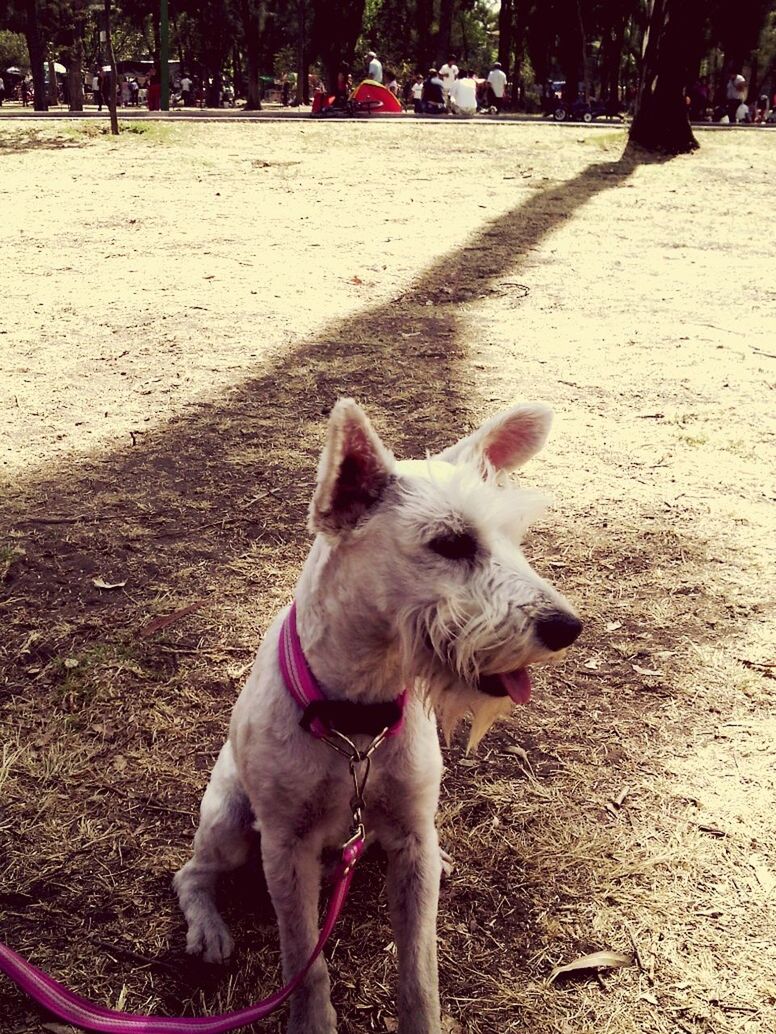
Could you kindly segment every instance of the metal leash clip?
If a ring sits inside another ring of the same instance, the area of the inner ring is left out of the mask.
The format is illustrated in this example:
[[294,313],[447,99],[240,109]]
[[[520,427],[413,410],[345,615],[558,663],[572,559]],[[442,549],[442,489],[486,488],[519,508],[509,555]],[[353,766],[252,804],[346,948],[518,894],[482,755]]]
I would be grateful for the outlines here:
[[[363,810],[365,806],[364,794],[371,768],[371,758],[376,749],[383,743],[390,730],[390,726],[386,726],[370,743],[364,751],[360,750],[349,737],[335,729],[330,730],[332,734],[347,746],[343,746],[331,737],[324,737],[322,741],[343,756],[348,758],[349,769],[353,784],[354,794],[350,802],[353,823],[350,838],[342,845],[342,858],[345,863],[344,873],[350,872],[355,864],[361,852],[366,836],[366,832],[363,819]],[[358,768],[365,766],[361,773]]]

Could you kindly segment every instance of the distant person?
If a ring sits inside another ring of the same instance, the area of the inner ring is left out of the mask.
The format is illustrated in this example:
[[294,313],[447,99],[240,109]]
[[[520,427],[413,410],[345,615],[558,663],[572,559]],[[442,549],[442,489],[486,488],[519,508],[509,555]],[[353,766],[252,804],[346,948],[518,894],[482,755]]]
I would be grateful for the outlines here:
[[0,106],[2,106],[5,95],[5,84],[1,75],[0,77]]
[[462,72],[453,84],[450,93],[450,109],[454,115],[470,117],[477,113],[477,89],[476,82],[471,72],[467,70]]
[[488,104],[489,108],[495,108],[494,114],[500,114],[503,106],[507,83],[507,77],[502,68],[500,63],[496,62],[493,66],[487,77],[488,92]]
[[101,71],[101,91],[104,103],[111,111],[111,100],[115,106],[116,101],[115,85],[113,82],[111,69]]
[[21,82],[20,88],[22,103],[24,107],[28,106],[30,95],[30,81],[25,77]]
[[735,113],[735,122],[739,124],[742,123],[749,123],[751,120],[749,107],[743,100],[738,106]]
[[281,103],[283,107],[288,107],[290,99],[290,83],[288,77],[284,76],[281,89]]
[[180,83],[182,102],[183,106],[190,106],[192,99],[192,92],[193,82],[186,72],[184,73]]
[[444,114],[446,110],[446,103],[443,82],[436,68],[431,67],[423,83],[422,96],[422,109],[425,114]]
[[423,109],[422,105],[423,91],[423,76],[417,73],[411,86],[411,96],[415,113],[421,113]]
[[452,88],[454,82],[458,76],[459,71],[458,67],[455,63],[455,57],[451,55],[448,59],[446,63],[442,65],[438,72],[439,77],[442,81],[445,98],[445,102],[448,110],[450,106],[450,95]]
[[335,95],[334,106],[342,108],[346,107],[350,95],[352,84],[352,79],[350,71],[350,66],[344,61],[340,66],[337,73],[334,96]]
[[740,104],[746,100],[747,88],[746,79],[742,74],[730,74],[726,89],[726,112],[729,118],[729,122],[734,123],[736,120],[736,113]]
[[131,98],[131,92],[129,83],[125,77],[121,83],[121,90],[120,88],[122,106],[127,107],[129,106]]
[[381,62],[378,59],[374,50],[367,53],[368,69],[367,77],[375,82],[382,84],[383,80],[383,71]]
[[149,111],[156,111],[160,110],[161,104],[161,86],[159,74],[155,68],[149,73],[147,85],[147,107]]
[[96,70],[92,78],[92,84],[93,102],[98,106],[98,111],[102,110],[103,101],[102,90],[102,81],[99,73]]
[[398,98],[399,90],[399,85],[395,75],[391,72],[386,75],[387,83],[387,88],[394,96]]

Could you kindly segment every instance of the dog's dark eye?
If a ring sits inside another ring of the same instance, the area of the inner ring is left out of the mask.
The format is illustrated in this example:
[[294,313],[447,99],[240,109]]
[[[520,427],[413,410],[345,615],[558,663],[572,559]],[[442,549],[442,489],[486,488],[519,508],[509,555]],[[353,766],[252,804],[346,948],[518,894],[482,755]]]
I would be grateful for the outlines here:
[[470,532],[462,532],[458,533],[448,532],[437,536],[428,542],[428,547],[437,554],[447,559],[458,561],[470,561],[474,559],[478,550],[478,544],[476,538]]

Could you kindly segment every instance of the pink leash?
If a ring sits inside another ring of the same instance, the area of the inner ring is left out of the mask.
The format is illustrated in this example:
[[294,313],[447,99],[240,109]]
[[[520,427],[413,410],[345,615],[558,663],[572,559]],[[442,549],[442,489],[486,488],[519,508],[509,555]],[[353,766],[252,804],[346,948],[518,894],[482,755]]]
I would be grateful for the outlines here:
[[0,969],[36,1002],[64,1021],[86,1030],[120,1034],[221,1034],[265,1018],[278,1009],[301,984],[332,933],[347,896],[355,865],[364,850],[364,840],[359,838],[345,845],[335,878],[335,883],[318,941],[307,964],[289,983],[262,1001],[244,1009],[214,1017],[189,1018],[185,1017],[156,1018],[137,1014],[128,1014],[97,1005],[69,990],[0,942]]
[[[356,794],[353,805],[354,832],[343,848],[325,918],[316,946],[304,968],[279,990],[262,1001],[238,1011],[211,1017],[177,1017],[159,1018],[116,1011],[95,1004],[69,990],[0,942],[0,969],[35,1001],[62,1020],[82,1029],[115,1034],[221,1034],[263,1019],[279,1008],[301,984],[329,938],[344,906],[355,866],[365,849],[365,833],[361,816],[364,789],[372,753],[386,738],[398,732],[402,725],[405,693],[398,700],[402,715],[394,725],[383,730],[364,752],[360,751],[344,736],[317,719],[311,723],[310,732],[348,758]],[[326,699],[308,666],[297,633],[295,603],[284,621],[279,644],[280,666],[288,691],[303,710],[313,701]],[[347,750],[332,740],[332,733],[347,745]],[[365,774],[359,778],[357,769],[360,764],[366,764]]]

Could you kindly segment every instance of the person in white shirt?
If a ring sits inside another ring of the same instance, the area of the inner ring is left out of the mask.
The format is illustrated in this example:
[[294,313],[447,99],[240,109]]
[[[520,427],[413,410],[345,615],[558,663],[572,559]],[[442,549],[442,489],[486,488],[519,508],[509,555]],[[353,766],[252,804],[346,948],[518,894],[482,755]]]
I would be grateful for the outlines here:
[[368,69],[368,78],[382,85],[383,77],[382,63],[377,59],[376,53],[371,51],[366,55],[369,62]]
[[438,75],[442,82],[446,106],[450,110],[450,96],[453,84],[457,78],[459,73],[458,67],[455,63],[455,58],[451,55],[446,63],[439,68]]
[[450,93],[450,109],[454,115],[470,117],[476,114],[477,110],[476,82],[469,71],[463,71],[453,83]]
[[487,76],[489,105],[490,108],[496,108],[495,113],[500,115],[504,99],[507,82],[507,77],[502,68],[500,63],[496,62]]
[[181,80],[181,95],[183,106],[189,106],[191,102],[191,94],[193,83],[188,74],[184,74]]
[[411,88],[411,92],[413,103],[415,113],[422,113],[423,75],[417,74]]
[[726,87],[727,112],[730,122],[735,122],[737,110],[740,104],[746,100],[747,90],[747,85],[746,80],[742,74],[731,74]]

